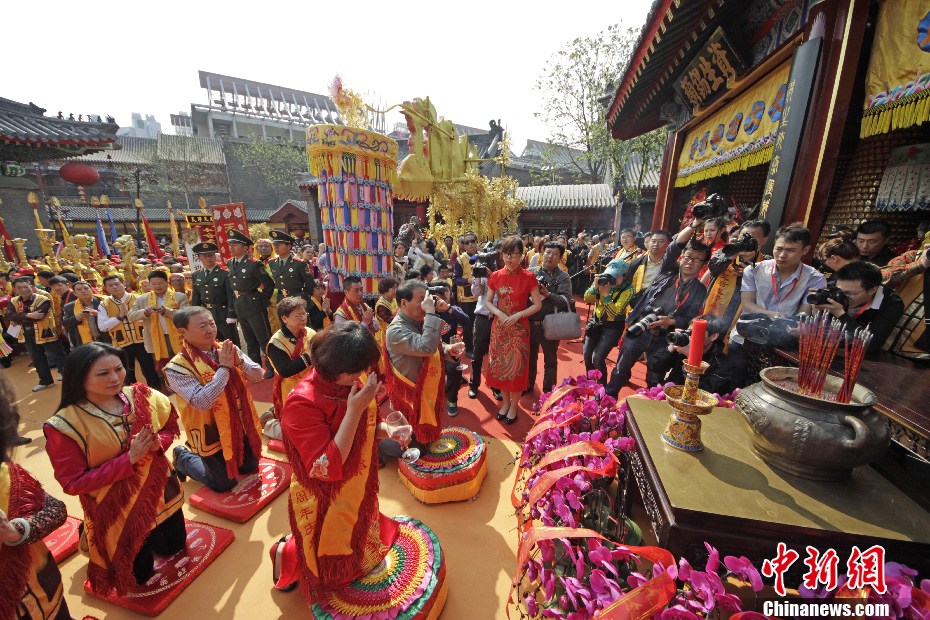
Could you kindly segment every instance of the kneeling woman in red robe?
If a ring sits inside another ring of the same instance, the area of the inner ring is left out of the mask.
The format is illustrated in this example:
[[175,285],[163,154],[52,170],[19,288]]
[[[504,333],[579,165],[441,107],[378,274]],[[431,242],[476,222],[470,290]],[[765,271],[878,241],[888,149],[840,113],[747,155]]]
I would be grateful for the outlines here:
[[6,381],[0,378],[0,619],[43,620],[70,620],[69,610],[64,600],[61,576],[57,566],[43,539],[64,523],[67,516],[66,508],[61,501],[48,495],[30,474],[10,460],[10,452],[18,436],[17,430],[19,416],[13,405],[15,398]]
[[283,439],[294,472],[289,493],[290,524],[297,550],[299,574],[304,592],[310,602],[320,602],[327,593],[368,573],[379,564],[389,550],[397,534],[397,522],[380,514],[377,495],[379,486],[376,439],[388,436],[384,425],[379,423],[375,396],[379,385],[374,372],[370,371],[364,384],[358,382],[361,374],[372,369],[379,359],[379,347],[367,327],[355,322],[346,322],[317,333],[309,346],[314,369],[291,393],[280,415]]
[[84,523],[90,557],[87,576],[93,590],[103,595],[123,594],[133,585],[146,583],[154,573],[154,554],[170,556],[185,548],[186,528],[181,508],[183,497],[178,478],[164,452],[179,435],[178,414],[166,396],[139,383],[124,387],[126,372],[123,350],[95,341],[74,349],[65,360],[61,401],[58,412],[44,424],[47,451],[56,478],[66,493],[79,496],[85,515]]

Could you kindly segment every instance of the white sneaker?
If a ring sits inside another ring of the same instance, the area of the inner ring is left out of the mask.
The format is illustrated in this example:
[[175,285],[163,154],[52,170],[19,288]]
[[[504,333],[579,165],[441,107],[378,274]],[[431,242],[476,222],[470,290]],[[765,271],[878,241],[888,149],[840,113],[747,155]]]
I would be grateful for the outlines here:
[[38,392],[49,388],[53,386],[55,384],[39,384],[33,387],[31,392]]

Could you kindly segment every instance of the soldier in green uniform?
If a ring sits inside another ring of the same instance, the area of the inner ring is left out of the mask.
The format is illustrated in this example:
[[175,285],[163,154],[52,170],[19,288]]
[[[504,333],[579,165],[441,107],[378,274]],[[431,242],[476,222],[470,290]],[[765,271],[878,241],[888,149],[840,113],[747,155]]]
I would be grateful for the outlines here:
[[234,298],[228,272],[220,268],[217,264],[217,245],[207,242],[201,242],[192,247],[193,252],[198,255],[204,268],[194,273],[192,277],[192,289],[191,305],[204,307],[211,313],[217,326],[221,339],[228,339],[239,347],[239,336],[235,324],[237,319],[230,317],[230,311],[233,307]]
[[302,297],[309,305],[315,284],[309,265],[291,255],[291,248],[296,240],[287,233],[272,229],[270,233],[276,257],[270,260],[268,264],[280,299],[293,296]]
[[228,261],[230,285],[235,299],[229,316],[238,320],[246,345],[248,356],[257,363],[261,363],[263,353],[270,337],[270,327],[268,322],[267,307],[274,294],[274,282],[261,262],[257,261],[249,255],[249,247],[253,242],[248,236],[236,230],[230,230],[228,241],[232,259]]

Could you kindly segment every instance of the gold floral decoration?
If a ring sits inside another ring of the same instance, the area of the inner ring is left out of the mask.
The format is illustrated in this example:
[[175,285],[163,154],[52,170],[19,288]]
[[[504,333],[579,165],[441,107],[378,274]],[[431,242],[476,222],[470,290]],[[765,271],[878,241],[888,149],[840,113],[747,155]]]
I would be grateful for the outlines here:
[[480,175],[476,169],[469,169],[462,178],[451,181],[435,181],[427,214],[428,236],[438,240],[447,235],[456,238],[468,231],[473,231],[481,241],[497,239],[506,231],[515,229],[519,211],[523,208],[524,202],[516,197],[517,180],[508,176],[489,179]]
[[330,92],[331,98],[335,104],[344,122],[351,127],[362,128],[366,128],[368,123],[367,107],[361,96],[351,89],[345,88],[341,76],[336,75],[331,85]]

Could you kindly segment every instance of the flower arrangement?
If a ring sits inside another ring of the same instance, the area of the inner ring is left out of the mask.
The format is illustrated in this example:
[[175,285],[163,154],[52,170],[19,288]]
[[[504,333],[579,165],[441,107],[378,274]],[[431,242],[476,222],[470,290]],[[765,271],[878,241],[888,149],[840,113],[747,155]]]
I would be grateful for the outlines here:
[[[536,408],[539,417],[527,435],[518,458],[519,466],[512,496],[518,522],[518,557],[510,601],[521,616],[579,620],[591,618],[657,618],[661,620],[679,620],[718,617],[739,620],[763,620],[767,617],[754,611],[742,611],[744,605],[731,586],[744,586],[759,594],[765,587],[760,571],[747,557],[725,556],[706,542],[707,560],[702,568],[693,567],[684,557],[676,562],[671,553],[659,547],[635,546],[635,529],[629,521],[618,519],[620,498],[612,486],[620,468],[619,454],[635,449],[634,439],[623,435],[628,406],[606,395],[596,370],[584,376],[568,379],[551,393],[542,396]],[[885,567],[889,590],[881,596],[871,589],[856,591],[843,588],[844,580],[833,591],[798,589],[802,598],[857,598],[869,602],[888,602],[898,618],[930,619],[930,580],[915,585],[916,571],[890,562]],[[662,401],[664,385],[638,391],[640,397]],[[721,407],[732,407],[736,392],[717,397]]]
[[[665,384],[659,384],[651,388],[642,388],[637,390],[636,395],[650,400],[665,400],[666,397],[664,391],[665,388],[676,384],[670,382]],[[722,395],[716,393],[712,394],[717,398],[717,407],[728,408],[735,408],[735,400],[741,389],[737,389],[730,393]],[[621,407],[621,411],[625,413],[629,412],[629,406],[625,401]]]

